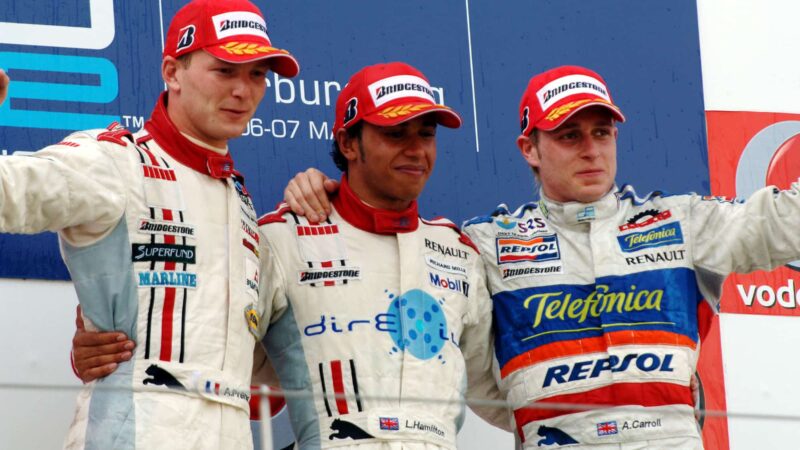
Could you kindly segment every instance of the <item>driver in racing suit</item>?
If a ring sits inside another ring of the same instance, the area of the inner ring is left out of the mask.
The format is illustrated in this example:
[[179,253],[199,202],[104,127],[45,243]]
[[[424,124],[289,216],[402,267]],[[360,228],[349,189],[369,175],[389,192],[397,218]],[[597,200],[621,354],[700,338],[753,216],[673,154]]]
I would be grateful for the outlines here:
[[[79,394],[77,411],[65,443],[66,448],[129,449],[246,449],[252,447],[248,418],[253,346],[262,332],[258,319],[267,307],[258,302],[259,241],[254,207],[226,147],[228,139],[241,134],[265,92],[265,74],[271,69],[284,76],[295,76],[300,68],[291,54],[271,46],[262,12],[247,0],[193,0],[176,13],[167,34],[161,72],[167,85],[143,129],[134,134],[114,124],[107,129],[78,132],[30,157],[14,156],[0,158],[0,231],[19,233],[58,231],[62,254],[74,282],[87,329],[120,331],[139,343],[130,360],[120,364],[113,374],[89,385]],[[0,71],[0,104],[5,98],[10,79]]]
[[[313,222],[292,212],[286,204],[258,221],[268,249],[262,294],[272,307],[269,327],[264,342],[283,389],[313,391],[313,398],[287,398],[290,415],[300,448],[426,449],[455,449],[456,433],[463,422],[465,388],[476,398],[500,398],[491,370],[491,304],[484,283],[483,265],[473,244],[447,219],[424,220],[418,214],[416,200],[433,168],[436,154],[436,123],[453,129],[461,125],[461,118],[448,107],[436,104],[428,80],[416,69],[400,62],[368,66],[355,74],[338,97],[336,107],[334,161],[345,172],[330,215],[324,222]],[[504,408],[474,408],[476,412],[498,425],[509,427]]]
[[[768,187],[756,192],[745,203],[693,195],[668,195],[656,192],[640,197],[631,186],[615,187],[617,122],[625,121],[621,110],[613,104],[607,86],[597,73],[581,67],[563,66],[532,77],[520,105],[521,134],[516,143],[541,183],[540,201],[529,203],[512,212],[502,205],[490,215],[468,220],[464,230],[480,248],[494,304],[496,376],[514,411],[515,426],[525,448],[654,449],[703,449],[694,411],[689,379],[694,375],[699,350],[698,307],[706,300],[717,310],[723,281],[729,273],[772,269],[800,257],[800,186],[796,182],[787,192]],[[596,405],[602,409],[549,409],[541,405],[549,403]],[[525,407],[535,401],[538,407]]]

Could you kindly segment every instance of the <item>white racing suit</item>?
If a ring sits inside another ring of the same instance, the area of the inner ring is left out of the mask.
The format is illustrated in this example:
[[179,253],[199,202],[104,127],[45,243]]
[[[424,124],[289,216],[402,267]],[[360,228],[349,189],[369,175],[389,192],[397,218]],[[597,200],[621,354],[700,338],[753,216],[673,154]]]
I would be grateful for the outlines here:
[[[482,264],[472,243],[445,219],[426,221],[418,217],[415,203],[402,213],[375,209],[363,204],[350,189],[345,177],[333,202],[334,210],[327,222],[314,224],[291,213],[286,206],[259,219],[260,228],[269,250],[264,271],[266,282],[260,291],[271,308],[271,322],[264,342],[283,389],[307,391],[313,398],[287,398],[291,420],[300,449],[357,447],[361,449],[455,449],[456,435],[465,415],[463,402],[468,379],[471,397],[496,399],[500,397],[491,370],[491,303],[486,290]],[[508,411],[502,408],[475,409],[493,423],[509,427]]]
[[0,158],[0,231],[16,233],[59,231],[61,251],[76,288],[87,329],[122,331],[137,342],[133,358],[107,377],[87,385],[79,396],[78,408],[64,446],[77,449],[243,449],[252,447],[248,416],[248,404],[253,348],[258,330],[259,239],[253,206],[231,159],[194,144],[176,130],[166,114],[164,94],[144,128],[134,135],[119,127],[75,133],[31,156]]
[[[690,380],[695,371],[699,348],[697,308],[704,299],[717,309],[723,281],[729,273],[773,268],[800,257],[800,187],[795,183],[791,190],[780,192],[769,187],[757,192],[745,203],[737,203],[694,195],[667,196],[654,193],[641,200],[629,186],[613,191],[594,203],[557,203],[544,199],[510,212],[502,205],[492,215],[468,220],[464,230],[478,245],[487,268],[487,283],[493,299],[495,326],[495,374],[514,411],[515,425],[525,448],[645,448],[698,449],[703,448],[693,410]],[[545,408],[541,403],[608,405],[603,409]],[[524,408],[533,401],[540,404],[534,408]]]

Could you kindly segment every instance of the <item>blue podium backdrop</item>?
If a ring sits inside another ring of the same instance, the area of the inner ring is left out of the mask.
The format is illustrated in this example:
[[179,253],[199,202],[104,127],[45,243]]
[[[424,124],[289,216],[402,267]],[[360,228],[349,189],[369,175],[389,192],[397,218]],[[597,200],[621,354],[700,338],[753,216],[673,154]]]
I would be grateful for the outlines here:
[[[532,174],[516,149],[518,101],[531,75],[564,63],[583,65],[602,73],[628,121],[620,126],[618,183],[633,183],[641,193],[652,190],[709,192],[709,182],[696,5],[694,0],[664,2],[559,0],[411,0],[399,1],[319,0],[254,0],[264,11],[273,45],[290,50],[301,63],[300,76],[288,80],[269,73],[266,96],[242,138],[230,142],[237,168],[244,173],[259,213],[267,212],[280,200],[285,183],[296,173],[312,165],[339,177],[329,155],[336,96],[351,74],[365,65],[401,59],[426,73],[441,101],[460,112],[465,122],[460,130],[439,130],[437,167],[420,201],[423,216],[443,215],[457,222],[490,211],[501,201],[512,207],[537,197]],[[133,130],[142,127],[164,85],[159,74],[163,39],[170,18],[184,2],[175,0],[11,0],[0,3],[0,66],[13,77],[8,100],[0,109],[0,153],[7,154],[37,150],[78,129],[101,128],[116,120]],[[32,236],[0,235],[0,278],[68,279],[60,258],[54,233]]]

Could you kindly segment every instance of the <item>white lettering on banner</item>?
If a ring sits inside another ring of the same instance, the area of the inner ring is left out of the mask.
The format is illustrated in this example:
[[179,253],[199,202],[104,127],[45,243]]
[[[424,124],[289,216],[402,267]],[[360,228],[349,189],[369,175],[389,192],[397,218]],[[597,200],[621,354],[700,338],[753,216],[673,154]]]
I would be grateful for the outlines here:
[[20,45],[98,50],[106,48],[113,42],[115,35],[114,0],[89,0],[89,8],[90,27],[82,27],[5,22],[0,22],[0,43]]
[[746,291],[744,286],[738,283],[736,287],[741,299],[747,307],[752,307],[755,300],[762,306],[768,308],[774,307],[776,303],[784,308],[791,309],[797,308],[800,297],[800,290],[795,290],[795,284],[793,279],[789,279],[787,285],[778,288],[776,292],[772,286],[764,285],[760,286],[750,285]]

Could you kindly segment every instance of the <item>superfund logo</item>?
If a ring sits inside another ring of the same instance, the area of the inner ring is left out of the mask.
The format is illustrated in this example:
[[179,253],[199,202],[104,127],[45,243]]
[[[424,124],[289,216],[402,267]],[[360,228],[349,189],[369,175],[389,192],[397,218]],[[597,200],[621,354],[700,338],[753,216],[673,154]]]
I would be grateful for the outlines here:
[[529,239],[499,238],[496,239],[497,256],[498,264],[521,262],[529,262],[533,261],[538,262],[560,259],[560,254],[557,235],[546,235]]
[[588,93],[598,96],[610,102],[610,98],[604,84],[595,78],[585,75],[569,75],[552,81],[537,92],[537,98],[543,111],[546,110],[552,105],[565,97],[577,94]]
[[376,108],[395,99],[407,97],[417,97],[435,103],[433,91],[428,82],[421,78],[411,75],[399,75],[380,80],[370,85],[369,90]]
[[429,272],[430,281],[433,286],[440,288],[462,293],[464,296],[468,296],[470,286],[468,282],[461,280],[442,276]]
[[237,35],[252,35],[261,37],[268,40],[266,24],[261,16],[251,12],[237,11],[221,14],[213,17],[212,20],[215,28],[217,39],[221,39]]

